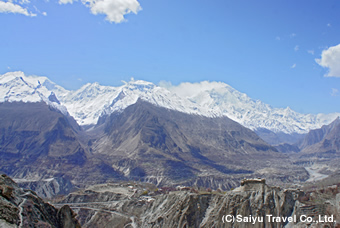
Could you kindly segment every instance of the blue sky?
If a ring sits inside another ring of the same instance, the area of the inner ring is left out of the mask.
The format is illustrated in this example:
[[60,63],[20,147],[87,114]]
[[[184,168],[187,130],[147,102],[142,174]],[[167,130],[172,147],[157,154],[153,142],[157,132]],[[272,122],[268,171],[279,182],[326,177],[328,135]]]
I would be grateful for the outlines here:
[[222,81],[255,99],[259,99],[275,107],[290,107],[296,111],[304,113],[321,113],[340,112],[340,35],[340,1],[288,0],[269,1],[191,0],[180,1],[172,0],[85,0],[81,1],[63,0],[11,0],[13,1],[0,0],[0,74],[19,70],[28,75],[36,75],[45,76],[68,89],[77,89],[83,84],[96,81],[104,85],[122,85],[121,80],[128,81],[132,77],[153,82],[157,84],[162,80],[176,85],[182,82],[198,82],[203,80]]

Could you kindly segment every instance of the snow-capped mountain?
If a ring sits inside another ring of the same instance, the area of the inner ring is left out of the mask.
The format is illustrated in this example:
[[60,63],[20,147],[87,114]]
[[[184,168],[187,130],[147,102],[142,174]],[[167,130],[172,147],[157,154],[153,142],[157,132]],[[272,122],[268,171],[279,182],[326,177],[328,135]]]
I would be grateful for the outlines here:
[[[312,129],[318,128],[333,121],[340,113],[311,115],[313,114],[301,114],[294,111],[288,107],[285,109],[273,108],[269,105],[258,100],[254,100],[224,83],[218,82],[183,83],[177,86],[166,87],[161,87],[149,82],[138,80],[132,80],[119,87],[103,86],[96,83],[89,83],[74,91],[69,91],[54,83],[45,77],[30,76],[26,76],[21,72],[10,72],[0,76],[0,101],[15,101],[34,102],[43,101],[60,109],[64,106],[70,115],[77,121],[79,125],[92,125],[96,124],[100,116],[123,110],[127,107],[135,103],[140,99],[147,101],[155,105],[186,113],[211,117],[226,116],[243,125],[254,130],[260,128],[265,128],[275,132],[294,133],[305,133]],[[51,101],[50,97],[52,92],[54,93],[61,105]]]
[[212,82],[205,81],[198,83],[183,83],[178,86],[167,88],[171,91],[199,105],[221,113],[227,116],[233,120],[251,129],[265,128],[275,132],[294,133],[306,133],[311,129],[319,128],[324,125],[328,124],[334,120],[340,113],[322,114],[315,115],[309,114],[301,114],[294,111],[288,107],[284,109],[282,108],[274,108],[267,104],[266,104],[259,100],[252,99],[245,94],[238,91],[226,84],[221,82]]
[[211,110],[200,107],[186,99],[180,97],[166,89],[155,85],[149,82],[138,80],[132,80],[120,87],[102,86],[97,83],[89,83],[83,86],[78,90],[65,93],[57,93],[60,91],[53,90],[62,104],[66,106],[69,112],[80,125],[92,125],[96,124],[100,116],[104,115],[108,115],[116,111],[122,111],[127,107],[137,102],[138,99],[142,99],[156,105],[170,109],[192,114],[211,116],[217,115],[212,112]]
[[54,90],[59,94],[66,91],[63,88],[50,81],[48,78],[44,77],[31,76],[29,77],[25,76],[23,72],[11,72],[0,76],[0,102],[14,102],[18,101],[29,102],[44,102],[53,107],[61,111],[64,115],[68,115],[66,107],[60,104],[60,103],[55,97]]

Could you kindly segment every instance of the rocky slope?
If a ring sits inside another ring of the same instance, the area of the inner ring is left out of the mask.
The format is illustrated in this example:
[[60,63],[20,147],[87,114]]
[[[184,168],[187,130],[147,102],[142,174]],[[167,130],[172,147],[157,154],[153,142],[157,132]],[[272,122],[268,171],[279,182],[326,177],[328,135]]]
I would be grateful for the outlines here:
[[304,151],[324,151],[329,150],[340,151],[339,142],[338,144],[339,139],[340,127],[340,119],[338,118],[328,125],[324,125],[319,129],[311,130],[298,145],[301,150]]
[[308,179],[307,172],[302,168],[292,164],[286,155],[279,153],[272,147],[259,138],[254,132],[225,117],[210,118],[199,115],[192,115],[156,106],[140,99],[134,104],[121,111],[102,117],[99,125],[86,131],[82,130],[70,117],[64,115],[58,110],[42,102],[37,103],[9,102],[0,103],[0,129],[1,133],[0,144],[0,170],[21,182],[22,186],[31,188],[38,192],[42,197],[49,197],[59,194],[65,194],[72,189],[70,182],[76,186],[80,186],[102,183],[109,181],[132,180],[140,180],[160,185],[174,186],[180,184],[227,189],[235,187],[239,180],[245,177],[266,177],[270,183],[282,184],[288,182],[298,182]]
[[[70,171],[75,168],[80,167],[85,163],[87,158],[85,150],[78,137],[77,129],[74,129],[68,118],[58,111],[43,103],[4,102],[6,103],[0,103],[0,116],[1,120],[0,125],[1,136],[0,143],[0,151],[1,171],[17,178],[21,178],[25,175],[25,178],[48,178],[57,174],[57,170],[65,172]],[[59,166],[62,162],[63,166]]]
[[[134,183],[108,184],[94,186],[85,190],[72,193],[55,205],[69,204],[72,209],[77,211],[79,220],[83,227],[310,227],[337,226],[336,222],[329,223],[321,222],[319,224],[303,222],[300,215],[304,215],[315,219],[319,216],[332,215],[337,219],[340,211],[336,205],[339,200],[337,186],[323,190],[305,192],[293,189],[283,189],[266,185],[264,180],[255,179],[241,181],[241,186],[231,191],[226,192],[197,189],[187,187],[169,188],[161,188],[157,189],[153,186]],[[295,221],[283,221],[283,218],[295,218]],[[231,221],[238,216],[243,220]],[[280,216],[280,220],[271,218]],[[325,198],[329,199],[326,203]]]
[[292,144],[281,144],[275,147],[280,151],[286,153],[293,152],[292,159],[296,160],[297,163],[306,162],[319,162],[326,163],[332,162],[340,158],[340,137],[339,139],[340,131],[340,119],[338,118],[328,125],[325,125],[318,129],[311,130],[303,139],[296,143]]
[[307,135],[305,139],[300,145],[305,147],[298,153],[294,154],[293,158],[300,163],[308,164],[312,164],[312,169],[317,170],[318,176],[326,177],[333,174],[338,173],[340,169],[339,165],[340,159],[340,123],[339,118],[329,125],[323,127],[319,129],[312,131]]
[[[242,186],[234,190],[223,195],[216,194],[216,195],[207,194],[199,195],[187,193],[177,193],[157,198],[149,208],[147,213],[142,219],[142,227],[181,227],[185,226],[190,227],[282,227],[287,223],[268,221],[266,218],[267,215],[287,217],[292,215],[296,201],[301,193],[293,190],[287,191],[277,188],[273,188],[269,187],[259,180],[249,180],[244,182]],[[263,218],[263,221],[252,223],[254,221],[244,222],[233,221],[229,222],[227,218],[239,216],[246,217]]]
[[63,228],[81,227],[79,223],[75,217],[76,215],[69,207],[65,205],[59,209],[58,209],[47,203],[37,196],[35,192],[28,190],[24,190],[18,187],[16,183],[4,174],[0,176],[0,226],[5,228],[18,227],[40,227]]
[[[24,187],[31,187],[44,197],[48,197],[57,194],[67,193],[71,190],[70,181],[77,185],[105,182],[109,179],[120,179],[123,175],[116,171],[108,164],[99,157],[94,157],[88,149],[87,141],[89,136],[86,135],[72,119],[64,115],[58,110],[42,102],[36,103],[10,102],[0,103],[0,171],[20,181]],[[47,182],[43,180],[52,180]]]
[[[119,113],[114,113],[105,119],[104,128],[104,134],[92,143],[91,149],[94,155],[100,156],[111,162],[112,166],[130,179],[147,181],[159,185],[173,185],[180,184],[209,186],[215,188],[220,187],[226,189],[232,187],[232,183],[246,176],[261,175],[272,175],[268,178],[275,179],[275,172],[290,176],[287,172],[287,166],[295,175],[296,181],[302,180],[305,173],[302,168],[292,166],[287,156],[282,154],[259,138],[254,132],[225,117],[211,118],[196,115],[196,116],[155,106],[140,99],[136,104],[130,106]],[[271,172],[266,172],[267,168],[272,168]]]
[[283,132],[274,132],[270,130],[263,128],[257,128],[255,131],[256,134],[260,136],[263,140],[271,145],[276,146],[286,143],[287,144],[295,144],[302,140],[305,136],[307,134],[296,133],[292,133],[288,134]]
[[294,144],[282,144],[275,146],[280,152],[285,153],[289,156],[294,163],[303,167],[308,171],[309,175],[307,182],[313,182],[321,180],[326,178],[327,179],[334,175],[335,180],[339,180],[337,176],[340,170],[339,166],[340,158],[340,119],[338,118],[328,125],[325,125],[318,129],[312,130],[299,142]]
[[64,177],[60,176],[58,177],[54,177],[47,179],[32,180],[28,179],[13,179],[18,185],[19,187],[32,190],[35,192],[41,197],[45,199],[50,199],[58,195],[65,195],[74,190],[75,188],[70,180]]

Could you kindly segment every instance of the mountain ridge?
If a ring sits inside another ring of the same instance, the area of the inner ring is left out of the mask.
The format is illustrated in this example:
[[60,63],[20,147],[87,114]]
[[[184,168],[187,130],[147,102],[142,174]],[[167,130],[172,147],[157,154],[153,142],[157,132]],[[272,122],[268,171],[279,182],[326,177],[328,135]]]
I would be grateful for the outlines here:
[[[133,104],[140,98],[153,104],[173,110],[180,111],[185,113],[210,117],[226,116],[248,128],[253,130],[264,128],[274,132],[281,132],[289,134],[294,133],[306,133],[312,129],[316,129],[333,121],[340,113],[322,114],[301,114],[294,111],[288,107],[285,109],[273,108],[269,105],[264,103],[259,100],[253,100],[245,94],[238,91],[225,83],[204,81],[199,83],[183,83],[177,87],[171,87],[165,88],[146,81],[138,80],[132,80],[119,87],[103,86],[98,83],[87,83],[79,89],[74,91],[67,90],[51,81],[47,77],[27,76],[22,72],[10,72],[0,76],[0,102],[9,101],[14,101],[35,102],[42,101],[56,107],[64,113],[69,113],[77,122],[80,126],[95,125],[102,116],[111,114],[116,111],[120,111]],[[60,103],[51,101],[49,98],[52,92]]]
[[[286,172],[288,167],[295,172],[294,178],[301,179],[305,178],[304,170],[296,166],[292,166],[287,156],[278,152],[275,148],[266,143],[257,135],[253,131],[226,117],[219,117],[213,118],[197,115],[196,116],[154,105],[140,98],[136,103],[128,107],[121,112],[115,112],[108,117],[100,127],[103,127],[104,134],[91,143],[91,150],[94,156],[99,156],[112,165],[114,169],[122,173],[130,179],[140,180],[153,183],[157,185],[171,185],[180,183],[186,185],[210,185],[216,188],[220,186],[228,188],[229,183],[234,183],[237,178],[243,178],[244,176],[269,175],[268,178],[272,180],[276,179],[276,174],[267,173],[266,168],[273,167],[276,173]],[[280,177],[281,182],[287,180]]]

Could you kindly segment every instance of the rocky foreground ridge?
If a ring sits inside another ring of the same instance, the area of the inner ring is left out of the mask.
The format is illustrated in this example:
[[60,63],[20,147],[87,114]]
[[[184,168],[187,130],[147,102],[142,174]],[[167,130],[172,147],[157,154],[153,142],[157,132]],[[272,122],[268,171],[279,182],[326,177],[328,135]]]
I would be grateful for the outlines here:
[[[72,193],[67,196],[56,201],[54,205],[58,207],[68,204],[78,214],[77,218],[83,227],[213,227],[331,227],[336,227],[336,219],[340,220],[338,205],[340,197],[336,186],[327,199],[320,201],[327,191],[313,192],[307,192],[297,189],[284,189],[276,187],[271,187],[266,184],[264,179],[249,179],[241,182],[241,186],[231,191],[223,192],[219,190],[201,189],[179,186],[175,188],[157,188],[151,184],[130,182],[122,183],[114,183],[97,185]],[[316,219],[325,215],[329,217],[333,215],[334,220],[330,222],[323,222],[317,223],[302,221],[305,217]],[[242,221],[237,221],[236,218],[242,218]],[[289,222],[288,218],[295,219]]]
[[[308,191],[297,189],[284,189],[277,187],[271,187],[267,185],[264,179],[246,179],[241,182],[241,186],[227,192],[216,190],[178,186],[177,188],[169,187],[156,188],[154,184],[131,182],[109,183],[96,185],[53,199],[51,204],[45,202],[31,190],[23,190],[7,176],[3,174],[0,178],[0,227],[81,227],[147,227],[288,227],[339,227],[340,215],[340,196],[339,191],[340,184],[316,190]],[[311,218],[314,221],[302,221]]]
[[17,185],[14,181],[4,174],[0,175],[0,227],[3,228],[26,227],[34,227],[57,228],[76,228],[81,226],[75,217],[76,215],[70,208],[69,206],[65,205],[58,209],[50,204],[45,202],[32,191],[30,190],[24,190]]

